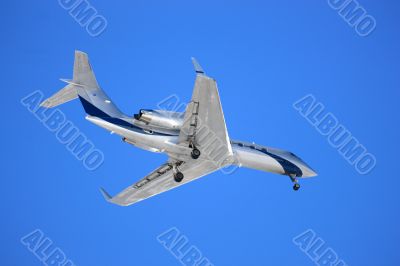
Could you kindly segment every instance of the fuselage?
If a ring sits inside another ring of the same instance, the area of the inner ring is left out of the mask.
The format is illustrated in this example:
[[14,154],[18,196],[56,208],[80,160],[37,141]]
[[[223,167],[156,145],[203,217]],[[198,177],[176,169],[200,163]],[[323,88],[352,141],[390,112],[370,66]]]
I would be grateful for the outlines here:
[[[182,156],[186,153],[189,155],[190,149],[186,149],[178,144],[179,138],[179,128],[183,121],[183,115],[174,116],[173,120],[167,123],[175,127],[172,129],[157,130],[160,126],[155,127],[148,123],[142,127],[140,125],[142,121],[127,116],[122,118],[106,119],[91,116],[87,116],[86,119],[95,124],[121,136],[124,141],[137,147],[153,152],[157,152],[166,153],[170,156],[176,154],[177,157]],[[233,153],[231,163],[239,166],[285,175],[300,177],[309,177],[317,175],[307,164],[293,153],[283,150],[263,146],[252,143],[231,140],[230,143]]]

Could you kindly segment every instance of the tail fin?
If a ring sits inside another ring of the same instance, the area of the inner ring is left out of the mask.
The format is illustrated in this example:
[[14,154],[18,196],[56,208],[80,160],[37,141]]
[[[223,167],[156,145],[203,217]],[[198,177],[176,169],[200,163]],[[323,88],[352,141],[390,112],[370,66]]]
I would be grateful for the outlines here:
[[69,84],[68,85],[52,96],[41,103],[41,106],[48,108],[54,107],[79,97],[80,100],[85,110],[89,115],[101,117],[107,116],[116,117],[120,117],[124,116],[120,110],[112,103],[110,99],[98,85],[94,72],[90,64],[89,59],[86,53],[79,51],[75,51],[75,57],[73,73],[73,80],[61,80]]
[[73,82],[90,88],[98,88],[99,86],[95,77],[95,75],[90,64],[89,59],[87,54],[80,51],[75,51],[75,56],[73,74]]

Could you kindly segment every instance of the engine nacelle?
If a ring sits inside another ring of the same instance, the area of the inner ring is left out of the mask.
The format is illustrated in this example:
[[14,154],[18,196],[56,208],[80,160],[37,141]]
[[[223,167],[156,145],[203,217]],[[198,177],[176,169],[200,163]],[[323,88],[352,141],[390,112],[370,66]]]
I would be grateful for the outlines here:
[[183,123],[184,115],[183,113],[173,112],[171,111],[157,110],[141,109],[138,114],[135,114],[134,117],[138,122],[136,124],[141,127],[147,130],[156,131],[163,131],[161,132],[170,131],[179,131],[181,128]]

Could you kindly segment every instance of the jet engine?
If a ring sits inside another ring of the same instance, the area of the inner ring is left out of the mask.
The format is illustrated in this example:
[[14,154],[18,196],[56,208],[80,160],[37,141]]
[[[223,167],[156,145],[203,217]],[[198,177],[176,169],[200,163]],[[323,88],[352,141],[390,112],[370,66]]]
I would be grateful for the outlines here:
[[141,109],[138,113],[133,116],[137,122],[135,124],[149,131],[163,131],[161,132],[169,131],[167,132],[174,131],[179,131],[183,123],[184,115],[183,113],[161,110],[157,110]]

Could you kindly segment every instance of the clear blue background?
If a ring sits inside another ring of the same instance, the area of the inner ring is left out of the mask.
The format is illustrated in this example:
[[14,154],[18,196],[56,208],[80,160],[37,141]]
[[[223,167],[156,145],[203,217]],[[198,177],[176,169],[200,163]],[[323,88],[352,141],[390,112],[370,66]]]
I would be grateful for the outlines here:
[[[376,31],[366,38],[361,37],[324,1],[141,1],[90,1],[108,21],[108,28],[97,38],[90,37],[56,1],[3,1],[0,8],[2,113],[1,148],[1,229],[0,265],[40,265],[39,261],[20,242],[20,238],[38,227],[78,265],[181,265],[156,239],[157,235],[175,225],[216,265],[313,265],[312,261],[292,243],[292,238],[310,227],[350,265],[399,265],[399,217],[398,128],[400,22],[398,1],[359,1],[377,21]],[[302,181],[302,189],[295,194],[287,177],[242,168],[230,176],[218,172],[174,190],[126,208],[111,205],[104,201],[98,189],[102,185],[114,194],[141,178],[167,159],[163,156],[143,151],[121,142],[119,138],[87,122],[79,101],[73,101],[60,108],[105,154],[105,163],[96,171],[90,172],[20,103],[20,99],[38,88],[49,96],[65,85],[57,79],[72,77],[73,53],[76,48],[88,53],[100,84],[125,113],[133,114],[140,108],[155,108],[158,101],[176,93],[184,103],[190,99],[194,78],[190,57],[195,55],[209,74],[217,79],[230,137],[293,151],[318,171],[319,177]],[[370,175],[360,176],[317,131],[291,107],[293,102],[309,93],[313,94],[377,157],[377,167]]]

